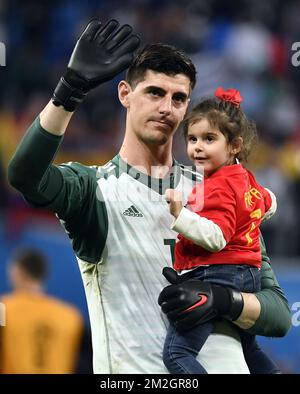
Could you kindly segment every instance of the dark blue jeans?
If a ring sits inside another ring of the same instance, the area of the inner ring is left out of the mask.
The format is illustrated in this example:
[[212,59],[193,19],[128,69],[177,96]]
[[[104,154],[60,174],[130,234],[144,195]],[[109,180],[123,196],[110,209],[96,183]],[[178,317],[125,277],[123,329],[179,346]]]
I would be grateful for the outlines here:
[[[163,360],[170,373],[183,374],[205,374],[207,373],[203,366],[196,360],[199,352],[214,328],[214,321],[208,322],[197,326],[183,333],[179,333],[172,324],[170,324],[165,342],[163,353]],[[260,270],[256,268],[245,265],[213,265],[204,267],[200,267],[181,276],[186,280],[193,279],[198,279],[216,285],[229,287],[239,291],[254,293],[260,290]],[[241,329],[240,332],[244,354],[250,373],[279,373],[277,366],[270,360],[258,346],[254,336],[246,333]]]

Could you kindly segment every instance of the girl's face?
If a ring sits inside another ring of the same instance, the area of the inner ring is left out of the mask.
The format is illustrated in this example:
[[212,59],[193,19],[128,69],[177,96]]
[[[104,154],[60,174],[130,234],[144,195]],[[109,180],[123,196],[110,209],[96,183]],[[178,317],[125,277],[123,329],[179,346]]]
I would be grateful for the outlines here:
[[212,127],[205,117],[201,120],[197,121],[189,126],[187,136],[187,153],[190,159],[194,164],[196,166],[200,166],[203,168],[205,176],[209,176],[218,169],[226,165],[234,164],[235,160],[234,159],[235,155],[240,151],[240,147],[234,147],[228,143],[225,137],[220,130]]

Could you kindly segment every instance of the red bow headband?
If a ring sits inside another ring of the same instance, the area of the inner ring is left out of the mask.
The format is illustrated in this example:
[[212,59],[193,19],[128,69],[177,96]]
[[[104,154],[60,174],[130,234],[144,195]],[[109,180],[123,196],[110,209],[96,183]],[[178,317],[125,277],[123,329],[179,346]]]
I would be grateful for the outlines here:
[[215,96],[221,100],[228,102],[230,102],[238,108],[240,107],[240,104],[243,100],[242,96],[241,96],[239,91],[235,89],[231,89],[225,90],[221,87],[218,87],[215,92]]

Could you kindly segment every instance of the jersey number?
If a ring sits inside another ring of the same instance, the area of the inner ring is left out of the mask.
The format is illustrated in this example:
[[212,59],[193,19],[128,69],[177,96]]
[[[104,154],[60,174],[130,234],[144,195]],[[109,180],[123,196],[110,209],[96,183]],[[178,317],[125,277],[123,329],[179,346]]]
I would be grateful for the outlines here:
[[173,265],[175,259],[174,257],[174,253],[176,241],[175,239],[164,239],[164,245],[170,246],[171,260]]
[[[247,242],[247,246],[251,245],[253,242],[253,240],[251,236],[250,237],[250,233],[254,231],[256,227],[256,223],[252,222],[249,230],[248,231],[245,235]],[[261,209],[257,209],[250,213],[250,217],[253,219],[257,219],[259,220],[262,216],[262,214]]]

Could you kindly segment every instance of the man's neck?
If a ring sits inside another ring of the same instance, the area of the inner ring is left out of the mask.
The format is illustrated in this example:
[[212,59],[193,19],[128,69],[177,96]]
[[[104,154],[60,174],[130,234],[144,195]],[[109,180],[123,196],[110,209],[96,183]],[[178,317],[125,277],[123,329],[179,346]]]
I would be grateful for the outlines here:
[[40,283],[34,282],[29,282],[21,285],[16,286],[15,290],[18,292],[24,292],[34,294],[39,294],[43,293],[43,287]]
[[129,135],[125,135],[123,143],[119,153],[122,159],[130,165],[134,167],[142,167],[147,174],[155,178],[163,178],[167,174],[169,170],[172,166],[173,161],[172,156],[172,139],[163,145],[147,145],[141,141],[136,138],[132,138],[131,139]]

